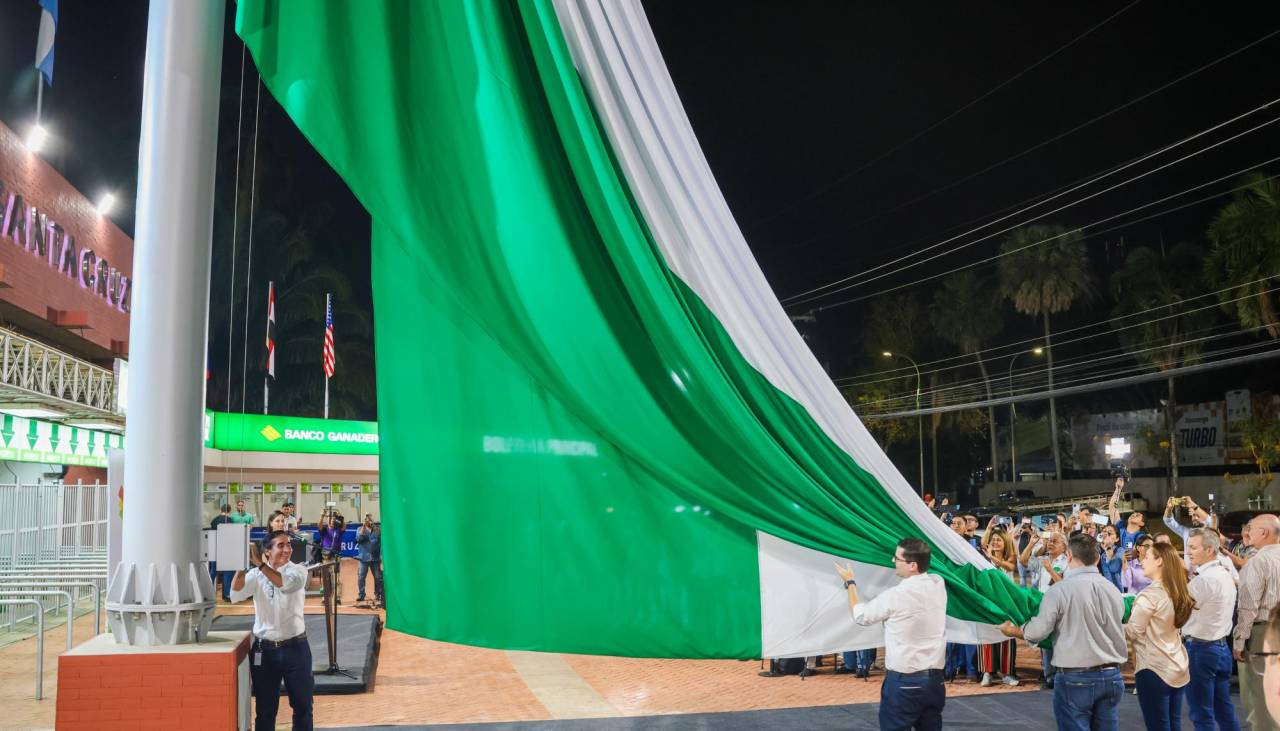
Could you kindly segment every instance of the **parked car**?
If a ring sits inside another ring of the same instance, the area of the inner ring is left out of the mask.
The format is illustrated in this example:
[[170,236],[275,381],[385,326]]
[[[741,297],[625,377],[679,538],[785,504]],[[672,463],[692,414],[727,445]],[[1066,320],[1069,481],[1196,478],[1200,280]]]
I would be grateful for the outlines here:
[[1000,492],[995,499],[988,504],[991,507],[1005,506],[1012,503],[1036,500],[1037,497],[1032,489],[1011,489]]

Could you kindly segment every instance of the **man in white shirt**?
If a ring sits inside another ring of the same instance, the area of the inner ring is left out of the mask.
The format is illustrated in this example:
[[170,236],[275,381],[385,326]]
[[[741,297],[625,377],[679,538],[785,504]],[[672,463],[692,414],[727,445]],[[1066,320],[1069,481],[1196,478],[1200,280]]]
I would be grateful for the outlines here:
[[1196,572],[1187,588],[1196,605],[1182,630],[1189,661],[1190,679],[1186,691],[1190,716],[1197,731],[1213,731],[1215,727],[1224,731],[1240,731],[1229,691],[1233,660],[1229,644],[1237,598],[1236,583],[1218,559],[1220,541],[1216,531],[1199,528],[1190,531],[1186,551]]
[[297,533],[299,523],[299,519],[296,515],[296,505],[291,501],[286,501],[282,507],[281,510],[285,516],[285,530],[291,534]]
[[231,601],[238,602],[250,597],[254,600],[255,618],[250,659],[250,669],[256,706],[255,731],[270,731],[274,729],[279,702],[279,686],[283,678],[293,713],[293,728],[299,731],[310,731],[313,727],[312,709],[314,688],[311,653],[305,633],[303,610],[307,571],[302,566],[291,562],[292,548],[286,531],[273,531],[262,540],[262,558],[256,546],[251,545],[250,563],[255,567],[246,572],[237,570],[232,580]]
[[939,576],[927,574],[931,555],[929,546],[922,539],[906,538],[899,542],[893,558],[895,574],[904,580],[867,602],[860,600],[851,566],[835,566],[846,585],[853,621],[863,627],[883,622],[885,626],[885,658],[886,676],[882,687],[878,722],[882,731],[939,731],[942,727],[942,712],[945,701],[943,670],[945,659],[945,630],[947,595],[943,580]]

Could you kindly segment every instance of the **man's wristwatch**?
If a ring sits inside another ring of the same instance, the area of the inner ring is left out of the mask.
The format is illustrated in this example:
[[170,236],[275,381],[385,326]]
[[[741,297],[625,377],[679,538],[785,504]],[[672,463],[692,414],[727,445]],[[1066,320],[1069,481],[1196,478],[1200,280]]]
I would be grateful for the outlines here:
[[844,584],[846,589],[850,587],[851,586],[856,586],[856,582],[852,579],[848,579],[843,582],[845,583]]

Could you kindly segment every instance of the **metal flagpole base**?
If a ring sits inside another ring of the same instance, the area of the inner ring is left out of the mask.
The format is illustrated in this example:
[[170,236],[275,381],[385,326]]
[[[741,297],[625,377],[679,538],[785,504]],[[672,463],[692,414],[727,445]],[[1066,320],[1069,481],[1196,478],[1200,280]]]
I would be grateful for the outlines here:
[[185,644],[201,642],[209,631],[215,612],[214,588],[203,562],[184,565],[130,564],[121,563],[117,568],[108,587],[106,610],[109,628],[118,644],[145,646]]

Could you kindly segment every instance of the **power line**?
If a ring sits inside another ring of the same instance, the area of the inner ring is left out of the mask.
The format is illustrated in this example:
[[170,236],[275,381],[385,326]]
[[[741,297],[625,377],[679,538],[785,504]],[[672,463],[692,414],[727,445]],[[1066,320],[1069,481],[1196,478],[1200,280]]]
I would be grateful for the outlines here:
[[805,240],[800,245],[858,228],[863,225],[947,191],[1016,160],[1092,125],[1196,75],[1280,34],[1280,29],[1276,29],[1255,40],[1161,86],[1055,136],[969,175],[899,204],[891,208],[862,219],[847,227],[838,231],[831,231]]
[[[1088,381],[1105,376],[1150,370],[1153,366],[1149,363],[1130,364],[1117,369],[1089,372],[1082,369],[1103,365],[1107,362],[1136,356],[1141,353],[1164,350],[1186,344],[1231,338],[1261,331],[1265,326],[1238,329],[1172,344],[1168,343],[1148,348],[1122,352],[1098,358],[1090,354],[1075,357],[1069,365],[1059,366],[1055,364],[1053,369],[1055,380],[1059,385]],[[979,377],[957,383],[947,384],[921,392],[920,397],[954,397],[958,394],[975,394],[978,398],[987,394],[987,383]],[[914,391],[902,391],[867,403],[866,406],[872,406],[899,403],[909,403],[917,397]],[[990,392],[1015,394],[1019,389],[1007,386],[1005,377],[991,378],[998,388],[992,388]],[[1257,343],[1214,350],[1208,354],[1220,354],[1259,347]],[[1034,369],[1034,374],[1047,376],[1047,368]],[[1194,332],[1200,332],[1222,328],[1216,326]],[[1157,342],[1153,339],[1144,342]],[[1060,374],[1067,378],[1059,378]]]
[[[1176,317],[1183,316],[1252,298],[1258,295],[1251,294],[1119,327],[1114,326],[1115,322],[1162,310],[1168,309],[1169,305],[1159,305],[1116,317],[1109,318],[1051,333],[1051,338],[1058,349],[1065,345],[1130,329]],[[1021,349],[1030,344],[1043,342],[1043,336],[1036,336],[1019,341],[981,349],[973,353],[957,355],[917,364],[917,368],[956,360],[966,360],[978,354],[988,354],[1012,348]],[[1250,281],[1189,297],[1183,300],[1183,304],[1267,281],[1280,276],[1280,271]],[[915,370],[909,366],[880,371],[864,376],[853,376],[833,379],[837,384],[841,381],[856,381],[845,386],[862,385],[897,379],[902,376],[887,377],[872,381],[858,382],[857,379],[878,375],[901,372],[907,374]],[[1100,326],[1110,326],[1110,328],[1093,334],[1065,340],[1059,339],[1064,335]],[[940,369],[927,370],[922,373],[940,372],[968,365],[963,364]],[[1263,294],[1280,291],[1280,287],[1264,290]]]
[[[987,264],[1036,246],[1061,238],[1064,234],[1058,234],[1007,252],[1002,252],[978,261],[869,294],[814,308],[818,312],[869,299],[944,277],[957,272]],[[1066,233],[1077,232],[1130,214],[1233,177],[1237,177],[1245,173],[1280,160],[1278,156],[1239,171],[1193,187],[1134,208],[1078,227]],[[1233,188],[1141,218],[1130,221],[1090,234],[1085,240],[1116,230],[1127,227],[1216,199],[1224,195],[1248,188],[1257,183],[1251,183]],[[805,304],[825,296],[848,290],[851,286],[831,291],[791,305]],[[1280,175],[1266,177],[1258,182],[1267,182],[1280,176]]]
[[[1174,143],[1164,146],[1104,172],[1088,180],[987,223],[853,275],[834,281],[782,299],[786,303],[869,274],[938,248],[1036,208],[1043,204],[1084,188],[1113,174],[1135,166],[1230,124],[1269,108],[1280,101],[1279,97],[1262,105],[1205,129]],[[850,287],[868,283],[955,252],[1079,204],[1173,166],[1277,122],[1280,118],[1275,118],[1177,159],[1074,201],[948,250],[940,254],[909,264],[894,271],[859,282],[852,283]]]
[[1133,7],[1142,0],[1134,0],[1127,5],[1075,37],[1064,45],[962,106],[901,142],[876,156],[853,170],[843,174],[826,184],[812,191],[808,195],[794,200],[768,215],[753,222],[749,227],[754,228],[772,221],[802,205],[818,198],[918,140],[957,116],[961,114],[1055,57]]
[[858,414],[861,419],[877,419],[900,418],[975,409],[1018,403],[1043,400],[1102,390],[1106,390],[1177,377],[1280,357],[1280,346],[1265,351],[1184,366],[1158,372],[1150,372],[1101,382],[1054,388],[1030,394],[1000,397],[972,402],[878,414]]

